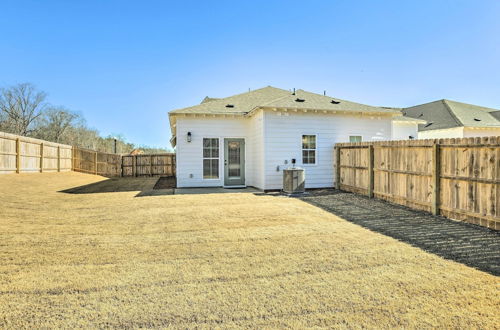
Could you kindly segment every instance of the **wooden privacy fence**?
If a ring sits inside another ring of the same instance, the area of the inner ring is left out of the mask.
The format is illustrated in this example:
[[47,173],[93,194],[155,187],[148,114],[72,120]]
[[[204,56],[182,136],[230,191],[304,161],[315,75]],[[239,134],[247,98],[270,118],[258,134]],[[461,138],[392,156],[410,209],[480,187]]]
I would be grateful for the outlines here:
[[73,156],[72,160],[73,166],[72,165],[73,171],[105,176],[110,177],[121,176],[121,155],[98,152],[97,151],[73,147]]
[[480,225],[498,230],[500,229],[500,136],[479,138],[391,141],[348,143],[340,143],[335,146],[336,188],[343,190],[363,194],[413,208]]
[[110,177],[123,176],[175,176],[175,153],[153,154],[125,155],[105,153],[37,139],[0,132],[0,174],[32,172],[54,172],[73,171]]
[[0,132],[0,174],[15,173],[38,172],[56,172],[71,171],[72,146],[68,145],[60,144],[37,139]]
[[122,156],[122,176],[126,177],[133,176],[155,176],[159,175],[166,176],[175,176],[175,154],[171,153],[166,154],[152,154],[130,155],[126,155]]
[[146,176],[175,176],[175,154],[171,153],[165,154],[120,155],[97,152],[96,151],[74,147],[73,150],[73,171],[112,177],[119,176],[129,177]]

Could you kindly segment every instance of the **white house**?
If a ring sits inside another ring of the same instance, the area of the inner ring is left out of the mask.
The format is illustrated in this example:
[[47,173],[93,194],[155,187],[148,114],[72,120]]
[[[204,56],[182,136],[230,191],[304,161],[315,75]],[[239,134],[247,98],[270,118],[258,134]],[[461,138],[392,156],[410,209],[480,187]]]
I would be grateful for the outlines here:
[[293,92],[272,87],[267,87],[221,99],[206,98],[198,105],[169,112],[169,116],[172,135],[172,145],[176,148],[177,182],[178,187],[232,187],[251,186],[265,190],[282,189],[282,169],[292,166],[303,167],[306,173],[306,188],[332,187],[334,185],[333,152],[335,143],[349,141],[367,141],[390,140],[392,136],[392,118],[402,114],[398,110],[365,105],[300,90]]
[[408,108],[402,109],[405,118],[414,119],[422,119],[427,122],[419,125],[418,139],[423,139],[446,138],[456,138],[475,137],[496,136],[500,136],[500,110],[489,108],[448,100],[444,99]]
[[418,139],[418,125],[425,125],[427,122],[424,120],[403,116],[393,117],[392,126],[392,140],[401,140]]

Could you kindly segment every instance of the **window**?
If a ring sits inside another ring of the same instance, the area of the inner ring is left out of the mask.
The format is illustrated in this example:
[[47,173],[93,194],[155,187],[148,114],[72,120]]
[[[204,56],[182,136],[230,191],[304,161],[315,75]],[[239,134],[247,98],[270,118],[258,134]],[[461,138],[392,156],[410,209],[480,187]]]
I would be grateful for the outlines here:
[[349,142],[362,142],[362,136],[349,136]]
[[219,179],[219,138],[203,138],[203,179]]
[[305,164],[316,164],[316,135],[302,135],[302,163]]

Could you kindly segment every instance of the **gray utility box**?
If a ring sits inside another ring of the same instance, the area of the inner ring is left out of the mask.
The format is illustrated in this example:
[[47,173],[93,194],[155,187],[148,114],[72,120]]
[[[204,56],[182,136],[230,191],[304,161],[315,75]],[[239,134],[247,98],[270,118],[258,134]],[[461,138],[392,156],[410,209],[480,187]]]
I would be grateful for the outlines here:
[[305,173],[304,169],[300,168],[289,168],[283,170],[283,191],[290,194],[299,193],[305,193]]

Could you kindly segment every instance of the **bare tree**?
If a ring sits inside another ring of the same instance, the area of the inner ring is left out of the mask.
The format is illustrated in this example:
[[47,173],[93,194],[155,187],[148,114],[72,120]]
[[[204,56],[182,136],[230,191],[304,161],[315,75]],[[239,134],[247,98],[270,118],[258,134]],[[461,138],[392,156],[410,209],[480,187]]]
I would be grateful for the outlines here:
[[2,118],[3,116],[2,128],[11,132],[12,133],[22,135],[29,135],[33,130],[33,124],[42,114],[46,106],[45,100],[46,98],[46,93],[37,90],[34,85],[27,83],[22,83],[8,88],[0,89],[0,111]]
[[60,143],[64,143],[64,136],[70,127],[76,126],[77,121],[81,118],[79,115],[63,107],[49,107],[41,116],[37,123],[36,133],[36,137],[47,140]]
[[[45,102],[46,96],[44,92],[37,90],[35,86],[29,83],[23,83],[6,88],[0,88],[0,131],[26,136],[33,136],[45,140],[67,144],[110,153],[115,152],[115,142],[117,153],[128,153],[136,147],[133,143],[128,143],[122,135],[116,134],[103,138],[96,129],[89,128],[82,116],[63,107],[54,107]],[[151,152],[163,152],[167,150],[159,148],[149,148],[145,146],[140,147]]]

